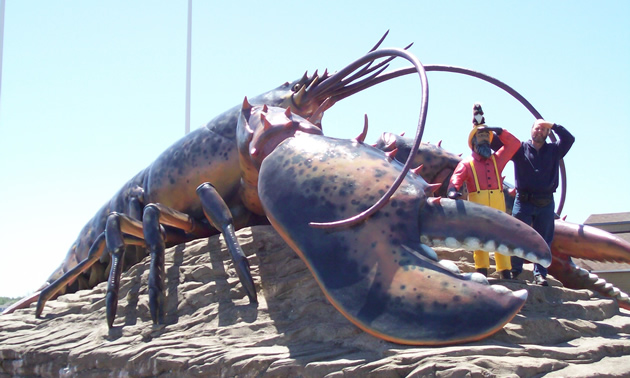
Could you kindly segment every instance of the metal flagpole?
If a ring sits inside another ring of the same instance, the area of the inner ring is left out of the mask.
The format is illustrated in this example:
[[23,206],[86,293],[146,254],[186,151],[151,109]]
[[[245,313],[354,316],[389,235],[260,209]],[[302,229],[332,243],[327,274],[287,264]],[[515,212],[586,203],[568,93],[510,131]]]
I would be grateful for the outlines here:
[[188,134],[190,131],[190,108],[191,86],[191,42],[192,10],[192,0],[188,0],[188,11],[187,34],[187,57],[186,80],[186,93],[185,126],[185,134]]
[[0,0],[0,98],[1,100],[2,78],[2,71],[3,51],[3,42],[4,28],[5,0]]

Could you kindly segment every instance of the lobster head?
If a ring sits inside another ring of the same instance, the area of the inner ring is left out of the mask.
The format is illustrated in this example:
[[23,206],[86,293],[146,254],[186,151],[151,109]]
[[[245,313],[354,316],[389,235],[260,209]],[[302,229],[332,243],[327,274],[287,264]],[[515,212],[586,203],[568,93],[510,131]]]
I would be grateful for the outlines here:
[[259,170],[264,159],[283,141],[300,133],[322,135],[321,129],[312,123],[296,114],[292,113],[290,108],[285,109],[276,107],[260,106],[252,106],[245,97],[237,126],[237,144],[239,152],[239,162],[241,170],[242,189],[241,196],[249,209],[260,215],[264,214],[257,194]]
[[[378,49],[390,31],[387,31],[373,47],[369,50],[367,54],[338,71],[331,74],[327,69],[321,74],[317,70],[310,76],[307,72],[300,78],[292,82],[286,82],[275,89],[252,101],[261,104],[274,104],[283,108],[291,107],[293,112],[305,118],[321,128],[321,119],[325,110],[329,109],[338,101],[385,81],[405,74],[423,71],[420,62],[406,51],[413,44],[410,44],[403,49]],[[410,71],[402,71],[385,72],[388,68],[391,61],[397,57],[404,58],[414,65]]]

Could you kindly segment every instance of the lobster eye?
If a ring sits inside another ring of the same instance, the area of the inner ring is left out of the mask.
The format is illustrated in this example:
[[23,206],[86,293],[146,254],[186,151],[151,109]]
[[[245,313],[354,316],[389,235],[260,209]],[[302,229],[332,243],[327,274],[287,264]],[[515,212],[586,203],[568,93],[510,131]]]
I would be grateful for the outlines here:
[[294,85],[292,89],[293,92],[298,92],[301,87],[301,85],[302,84],[298,83]]

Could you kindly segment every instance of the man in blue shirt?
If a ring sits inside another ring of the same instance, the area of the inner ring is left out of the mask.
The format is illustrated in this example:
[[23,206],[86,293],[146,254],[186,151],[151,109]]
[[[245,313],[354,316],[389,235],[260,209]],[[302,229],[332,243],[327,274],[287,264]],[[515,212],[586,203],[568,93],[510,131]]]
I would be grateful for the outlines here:
[[[514,164],[515,182],[517,193],[512,212],[513,216],[531,226],[541,235],[549,246],[553,239],[555,215],[555,206],[553,194],[558,187],[559,179],[559,167],[560,161],[568,152],[576,139],[562,126],[542,120],[537,120],[531,128],[531,141],[521,142],[521,146],[512,158]],[[539,264],[535,264],[534,269],[535,283],[544,286],[548,286],[546,268]],[[515,279],[523,270],[523,259],[512,255],[511,259],[512,269],[512,275]],[[558,137],[556,142],[550,143],[545,141],[552,129]]]

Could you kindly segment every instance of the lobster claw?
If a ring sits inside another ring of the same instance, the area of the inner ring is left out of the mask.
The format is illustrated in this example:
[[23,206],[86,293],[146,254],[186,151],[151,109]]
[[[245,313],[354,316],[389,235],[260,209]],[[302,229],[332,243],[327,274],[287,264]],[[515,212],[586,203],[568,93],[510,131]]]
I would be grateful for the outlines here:
[[[402,165],[390,162],[383,152],[369,146],[322,136],[302,134],[284,141],[262,162],[259,179],[259,196],[266,215],[276,230],[306,263],[328,299],[346,318],[365,331],[380,338],[397,343],[415,345],[440,345],[477,340],[496,332],[514,316],[524,304],[527,294],[525,290],[513,292],[499,285],[488,286],[470,280],[439,263],[428,243],[470,242],[475,238],[481,246],[505,245],[507,254],[518,255],[549,266],[550,260],[549,249],[540,236],[521,222],[504,213],[480,205],[459,201],[427,199],[425,181],[411,173],[385,206],[365,221],[351,227],[325,229],[310,227],[308,222],[327,222],[365,210],[400,173]],[[491,219],[506,235],[480,234],[476,226]],[[521,227],[521,233],[509,232]]]
[[574,264],[571,257],[597,261],[604,261],[630,263],[630,243],[603,230],[587,225],[571,223],[561,220],[555,220],[555,226],[554,239],[551,246],[553,256],[553,260],[548,270],[549,274],[562,282],[564,286],[573,289],[588,289],[609,297],[616,299],[620,307],[630,310],[630,299],[628,295],[599,277]]
[[520,257],[547,267],[551,264],[551,252],[547,244],[537,232],[526,224],[503,212],[465,200],[454,200],[442,198],[429,198],[421,210],[420,219],[422,230],[421,240],[426,244],[433,247],[464,248],[471,250],[497,251],[505,255]]

